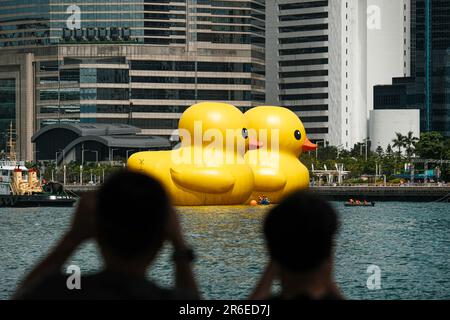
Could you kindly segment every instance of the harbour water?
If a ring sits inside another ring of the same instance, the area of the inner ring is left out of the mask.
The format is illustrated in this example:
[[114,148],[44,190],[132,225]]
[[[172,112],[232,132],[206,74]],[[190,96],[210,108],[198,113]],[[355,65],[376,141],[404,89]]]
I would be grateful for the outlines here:
[[[333,202],[339,211],[342,225],[337,241],[336,264],[336,277],[345,297],[353,299],[450,299],[450,205],[446,203],[432,203],[378,202],[374,208],[344,207],[341,203]],[[186,207],[177,209],[181,214],[183,226],[188,239],[197,252],[198,258],[194,266],[204,297],[208,299],[239,299],[247,297],[258,278],[267,259],[261,234],[261,222],[268,207],[237,206],[233,207]],[[18,282],[24,275],[54,244],[68,226],[73,210],[69,208],[0,208],[0,299],[8,299],[14,291]],[[67,263],[79,265],[83,273],[95,272],[102,267],[96,246],[91,242],[83,246]],[[165,248],[148,275],[162,285],[169,285],[173,283],[169,248]],[[366,271],[370,265],[377,265],[381,270],[381,290],[369,290],[366,285],[369,275]],[[293,246],[292,255],[297,250]]]

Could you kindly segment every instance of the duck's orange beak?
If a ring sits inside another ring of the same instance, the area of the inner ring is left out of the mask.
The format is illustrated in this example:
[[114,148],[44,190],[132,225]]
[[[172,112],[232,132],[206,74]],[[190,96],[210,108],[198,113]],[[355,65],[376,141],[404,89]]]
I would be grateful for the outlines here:
[[249,149],[251,150],[255,150],[260,148],[263,147],[263,143],[262,142],[257,140],[258,139],[250,138],[249,143]]
[[303,144],[302,149],[303,152],[309,151],[313,151],[317,149],[317,144],[313,144],[308,138],[306,138]]

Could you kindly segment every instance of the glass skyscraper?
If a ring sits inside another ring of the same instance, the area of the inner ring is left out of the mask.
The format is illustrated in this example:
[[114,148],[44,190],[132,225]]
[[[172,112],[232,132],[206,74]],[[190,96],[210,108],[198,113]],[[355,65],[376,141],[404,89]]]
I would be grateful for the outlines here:
[[446,136],[450,136],[450,88],[448,62],[450,58],[450,1],[438,0],[411,0],[411,78],[404,78],[394,79],[392,86],[376,86],[374,94],[374,109],[397,109],[401,108],[412,109],[421,109],[421,131],[437,131]]
[[[200,101],[223,101],[232,103],[243,110],[265,102],[265,0],[208,1],[202,0],[119,0],[79,1],[53,0],[0,0],[0,79],[15,79],[19,84],[16,88],[24,98],[15,101],[17,131],[24,141],[17,146],[21,156],[28,159],[33,157],[29,137],[41,127],[56,122],[126,123],[138,126],[147,134],[170,135],[177,126],[180,115],[189,106]],[[7,121],[2,111],[0,121]]]

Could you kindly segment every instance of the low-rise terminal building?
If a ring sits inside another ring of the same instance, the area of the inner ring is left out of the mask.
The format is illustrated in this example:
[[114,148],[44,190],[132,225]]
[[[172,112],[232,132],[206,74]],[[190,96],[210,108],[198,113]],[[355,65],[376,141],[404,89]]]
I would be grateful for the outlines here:
[[172,145],[169,139],[161,136],[150,136],[140,134],[142,129],[126,124],[106,124],[84,123],[76,123],[72,124],[55,124],[44,127],[33,135],[32,141],[35,145],[35,159],[38,161],[56,161],[57,165],[66,162],[76,161],[77,163],[125,160],[132,154],[139,151],[152,150],[170,150]]

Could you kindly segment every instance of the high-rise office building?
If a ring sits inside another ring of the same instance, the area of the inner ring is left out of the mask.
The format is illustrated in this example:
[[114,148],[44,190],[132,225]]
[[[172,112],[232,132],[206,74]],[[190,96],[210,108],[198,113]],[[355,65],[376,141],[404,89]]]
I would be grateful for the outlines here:
[[0,131],[13,120],[16,131],[19,156],[24,159],[34,158],[30,141],[32,134],[44,125],[60,122],[111,123],[126,123],[141,127],[144,134],[170,135],[177,126],[180,115],[189,106],[200,101],[224,101],[232,103],[243,110],[265,102],[265,57],[265,0],[206,1],[200,0],[125,0],[77,1],[76,5],[66,0],[0,0],[0,96],[8,98],[0,100]]
[[[267,41],[267,101],[271,103],[289,107],[301,117],[309,135],[314,140],[320,140],[344,147],[350,147],[355,142],[365,138],[366,126],[365,114],[366,112],[365,89],[359,86],[365,77],[363,68],[365,56],[360,50],[365,50],[365,46],[361,46],[360,42],[364,42],[366,19],[366,6],[357,1],[331,1],[279,0],[268,6],[266,34],[274,33],[279,46],[271,46]],[[358,83],[358,95],[353,88]],[[268,57],[273,57],[272,65]]]
[[369,112],[372,107],[372,85],[387,82],[394,76],[402,76],[409,73],[407,60],[409,56],[408,25],[409,25],[407,0],[390,1],[378,0],[330,0],[326,1],[300,0],[278,0],[267,4],[266,32],[267,36],[266,51],[267,60],[266,97],[268,103],[289,107],[301,117],[310,136],[316,141],[324,141],[343,148],[351,148],[356,142],[361,142],[368,137],[368,122]]
[[411,39],[410,32],[410,11],[411,9],[410,0],[367,0],[368,19],[367,38],[367,95],[368,111],[373,110],[373,89],[374,85],[390,84],[393,77],[406,77],[410,76]]
[[394,78],[392,85],[374,87],[374,109],[420,109],[421,131],[437,131],[446,136],[450,136],[450,87],[448,63],[450,56],[450,36],[448,27],[450,19],[450,2],[435,0],[411,0],[411,77],[403,78]]

